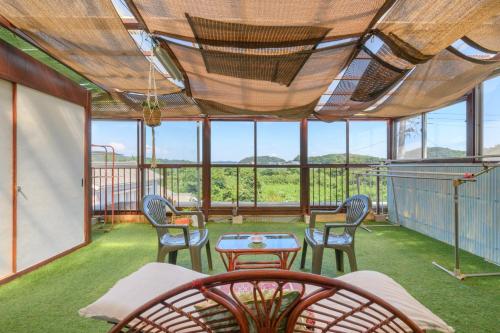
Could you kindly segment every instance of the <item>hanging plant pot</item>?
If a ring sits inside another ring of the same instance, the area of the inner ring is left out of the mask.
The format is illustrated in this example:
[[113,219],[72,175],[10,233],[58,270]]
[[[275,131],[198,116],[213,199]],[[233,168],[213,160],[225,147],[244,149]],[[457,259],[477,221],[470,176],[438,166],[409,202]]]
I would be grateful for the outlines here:
[[145,124],[150,127],[155,127],[160,125],[161,123],[161,112],[159,102],[147,100],[143,102],[143,116]]

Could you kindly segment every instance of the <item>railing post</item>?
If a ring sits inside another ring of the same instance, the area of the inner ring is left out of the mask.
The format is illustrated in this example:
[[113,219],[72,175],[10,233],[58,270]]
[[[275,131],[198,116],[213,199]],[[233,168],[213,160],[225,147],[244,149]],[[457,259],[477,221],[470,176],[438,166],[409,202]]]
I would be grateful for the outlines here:
[[380,176],[377,176],[376,179],[376,199],[377,197],[376,210],[377,214],[381,214],[380,209]]

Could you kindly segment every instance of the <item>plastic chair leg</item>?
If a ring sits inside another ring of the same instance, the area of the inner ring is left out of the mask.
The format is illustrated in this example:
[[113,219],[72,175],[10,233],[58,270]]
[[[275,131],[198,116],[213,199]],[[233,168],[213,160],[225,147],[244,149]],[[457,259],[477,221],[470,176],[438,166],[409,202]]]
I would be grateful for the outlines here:
[[213,270],[212,258],[211,254],[210,241],[207,241],[206,246],[207,256],[208,260],[208,264],[209,270]]
[[166,256],[168,252],[168,250],[164,248],[158,248],[157,255],[157,262],[164,263],[165,261]]
[[351,272],[357,271],[357,265],[355,252],[353,248],[346,251],[349,261]]
[[202,271],[201,249],[202,248],[191,248],[190,251],[192,267],[192,269],[196,271],[201,273]]
[[178,251],[172,251],[168,253],[168,262],[171,264],[175,264],[177,263],[177,259]]
[[325,250],[321,247],[314,248],[313,246],[312,257],[312,266],[311,273],[320,275],[321,273],[322,268],[323,250]]
[[306,258],[307,252],[307,248],[308,244],[307,244],[306,240],[304,240],[303,245],[301,257],[300,269],[304,269],[305,265]]
[[335,253],[336,261],[337,271],[344,272],[344,264],[343,255],[343,251],[335,249]]

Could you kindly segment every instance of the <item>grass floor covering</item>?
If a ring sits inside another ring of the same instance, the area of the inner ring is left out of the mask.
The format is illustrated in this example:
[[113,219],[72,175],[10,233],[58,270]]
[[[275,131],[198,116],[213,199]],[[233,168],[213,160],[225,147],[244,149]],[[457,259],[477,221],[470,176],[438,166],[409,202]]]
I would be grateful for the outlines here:
[[[93,231],[94,241],[88,246],[7,284],[0,286],[0,332],[18,333],[35,333],[39,332],[74,333],[107,332],[111,325],[95,320],[80,318],[76,311],[100,297],[119,279],[133,272],[145,264],[156,259],[156,232],[150,226],[141,224],[122,224],[111,232]],[[451,267],[453,263],[452,248],[445,244],[404,228],[382,227],[374,229],[372,233],[358,229],[356,243],[359,270],[375,270],[387,274],[401,284],[415,297],[459,332],[500,332],[500,277],[472,278],[461,282],[430,265],[433,260]],[[234,225],[223,223],[213,223],[209,225],[212,248],[221,233],[235,231],[291,231],[302,239],[305,225],[285,223],[246,223],[242,225]],[[463,252],[462,260],[464,272],[497,271],[499,267],[488,263],[476,256]],[[324,256],[323,274],[332,277],[336,274],[333,251],[327,251]],[[213,250],[214,271],[208,272],[205,261],[204,271],[210,274],[225,272],[218,253]],[[188,252],[182,250],[179,254],[178,264],[190,268]],[[298,257],[293,266],[294,271],[299,269]],[[306,270],[310,268],[309,256]],[[347,257],[345,263],[348,272]]]

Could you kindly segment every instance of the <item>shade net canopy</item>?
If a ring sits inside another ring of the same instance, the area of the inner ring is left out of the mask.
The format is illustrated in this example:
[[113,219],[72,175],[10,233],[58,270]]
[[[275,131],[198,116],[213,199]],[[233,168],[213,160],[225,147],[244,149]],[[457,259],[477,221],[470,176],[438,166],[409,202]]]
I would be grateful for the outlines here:
[[340,76],[333,81],[330,87],[331,91],[324,95],[329,98],[317,108],[316,116],[321,119],[345,117],[367,109],[405,77],[409,71],[413,68],[412,64],[396,56],[392,51],[389,46],[376,36],[367,36],[363,44],[357,51],[354,57]]
[[[122,118],[133,119],[143,119],[142,103],[146,100],[146,95],[142,94],[128,93],[101,93],[93,96],[92,101],[92,117],[98,119],[118,119]],[[193,99],[187,96],[183,93],[174,93],[172,94],[164,94],[158,95],[158,99],[162,116],[165,118],[194,117],[201,115],[201,111]]]
[[[142,106],[148,87],[149,62],[130,35],[145,35],[159,43],[154,47],[155,63],[166,70],[155,74],[163,117],[189,117],[204,114],[211,116],[267,116],[296,119],[310,116],[313,112],[319,119],[330,120],[354,117],[396,117],[423,112],[451,104],[499,68],[500,32],[500,0],[494,0],[277,0],[273,1],[195,0],[129,0],[125,1],[138,24],[128,24],[129,29],[145,29],[151,36],[140,30],[128,31],[110,0],[83,1],[44,0],[0,0],[0,14],[38,46],[105,89],[108,93],[95,96],[93,116],[103,118],[142,118]],[[490,55],[466,56],[453,48],[457,40]],[[168,79],[169,73],[181,87],[181,80],[186,88],[183,92]]]
[[492,51],[500,52],[500,9],[496,15],[487,20],[483,22],[478,26],[474,29],[467,33],[466,37],[473,41],[482,47]]
[[490,62],[480,63],[465,59],[453,53],[446,49],[442,51],[431,60],[424,64],[418,65],[415,68],[396,91],[388,97],[386,101],[377,108],[371,112],[366,112],[366,115],[370,115],[378,117],[398,117],[420,113],[443,107],[455,102],[455,101],[469,92],[478,84],[487,78],[493,72],[500,67],[499,62]]
[[195,41],[195,35],[185,15],[232,23],[261,26],[313,26],[331,29],[326,36],[328,38],[363,34],[378,11],[384,5],[385,0],[309,0],[242,1],[230,0],[206,0],[202,1],[194,0],[162,0],[158,1],[134,0],[135,5],[151,32],[164,33],[175,36],[180,36]]
[[[124,26],[113,5],[110,0],[97,0],[93,1],[77,0],[66,1],[62,0],[49,0],[45,1],[31,0],[0,0],[0,13],[17,28],[32,39],[36,44],[53,56],[106,90],[111,91],[119,90],[124,91],[143,92],[147,90],[149,63],[137,46]],[[165,93],[178,92],[179,88],[162,75],[158,75],[157,80],[158,91]]]
[[436,55],[451,44],[500,12],[500,1],[494,0],[397,0],[394,4],[378,23],[376,27],[397,44],[402,51],[410,54],[424,62],[431,56]]
[[260,26],[226,22],[207,19],[186,15],[191,26],[204,61],[207,72],[229,76],[248,79],[269,81],[289,86],[309,57],[313,48],[323,39],[330,29],[311,26]]
[[[253,114],[257,113],[279,115],[287,116],[291,109],[304,106],[316,101],[331,82],[331,78],[337,75],[354,49],[352,45],[312,53],[291,84],[287,86],[272,82],[261,80],[253,80],[234,77],[208,72],[201,54],[198,49],[169,43],[169,47],[179,60],[187,74],[190,83],[190,87],[193,98],[208,101],[212,101],[239,110],[240,114]],[[207,110],[207,114],[212,113]]]

